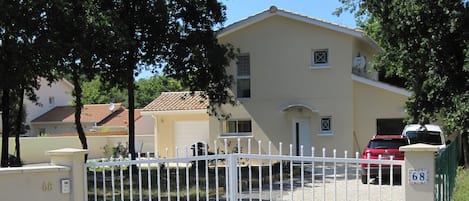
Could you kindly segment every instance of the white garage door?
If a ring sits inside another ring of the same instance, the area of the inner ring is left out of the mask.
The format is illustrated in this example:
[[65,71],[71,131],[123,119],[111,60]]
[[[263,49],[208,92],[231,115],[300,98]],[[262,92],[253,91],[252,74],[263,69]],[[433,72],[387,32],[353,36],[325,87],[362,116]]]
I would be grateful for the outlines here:
[[198,142],[202,142],[209,143],[209,125],[207,120],[201,120],[199,121],[179,121],[175,122],[175,138],[176,145],[179,149],[178,156],[185,156],[185,145],[189,148],[188,156],[192,156],[192,151],[190,148],[193,144]]

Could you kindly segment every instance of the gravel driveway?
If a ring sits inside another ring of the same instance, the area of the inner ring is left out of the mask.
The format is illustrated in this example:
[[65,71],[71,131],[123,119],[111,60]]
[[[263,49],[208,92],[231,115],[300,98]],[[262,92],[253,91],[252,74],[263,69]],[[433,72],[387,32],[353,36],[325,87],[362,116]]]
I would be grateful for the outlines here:
[[[248,189],[243,189],[243,192],[240,196],[241,200],[250,200],[257,201],[261,200],[302,201],[314,200],[315,201],[364,201],[368,200],[373,201],[395,201],[404,200],[404,191],[400,181],[394,181],[394,185],[390,185],[389,179],[382,181],[382,185],[379,185],[378,179],[374,179],[368,184],[361,184],[360,175],[357,177],[355,165],[347,168],[347,179],[345,179],[345,167],[339,167],[336,169],[337,177],[334,183],[333,168],[329,166],[323,171],[321,167],[316,167],[314,172],[314,188],[311,168],[305,168],[303,179],[301,177],[301,175],[295,175],[292,183],[290,179],[284,179],[281,186],[279,181],[274,182],[271,193],[269,186],[263,186],[263,190],[259,193],[258,188],[253,188],[250,195]],[[304,186],[300,185],[304,180]],[[290,184],[293,183],[293,190]]]

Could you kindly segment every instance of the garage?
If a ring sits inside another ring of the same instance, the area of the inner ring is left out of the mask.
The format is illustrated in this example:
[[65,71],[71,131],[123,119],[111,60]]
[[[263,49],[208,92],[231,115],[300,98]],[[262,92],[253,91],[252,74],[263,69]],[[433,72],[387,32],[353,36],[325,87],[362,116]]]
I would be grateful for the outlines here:
[[376,134],[385,135],[400,135],[405,126],[403,118],[389,118],[385,119],[377,119],[376,122],[376,126],[377,130]]
[[[178,156],[185,156],[185,145],[189,148],[194,144],[198,142],[202,142],[209,143],[209,125],[208,120],[195,120],[193,121],[176,121],[174,125],[175,127],[174,132],[175,130],[175,144],[179,149]],[[192,156],[192,150],[189,149],[188,155]]]

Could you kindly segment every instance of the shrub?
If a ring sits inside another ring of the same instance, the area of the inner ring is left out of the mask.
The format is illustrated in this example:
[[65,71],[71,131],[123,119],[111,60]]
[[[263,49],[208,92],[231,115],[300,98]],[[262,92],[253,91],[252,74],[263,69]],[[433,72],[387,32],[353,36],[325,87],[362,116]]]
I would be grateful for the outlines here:
[[103,153],[106,158],[112,158],[110,157],[116,158],[120,158],[120,157],[124,158],[129,154],[128,149],[128,145],[126,144],[125,146],[123,143],[119,142],[118,143],[116,146],[112,147],[108,145],[105,145],[103,149],[104,149],[104,151]]
[[23,162],[19,160],[16,156],[9,154],[8,157],[8,163],[9,167],[20,167],[24,164],[21,163]]
[[453,200],[456,201],[464,201],[468,199],[469,197],[469,190],[468,192],[469,186],[469,170],[461,167],[458,167],[456,181],[455,190],[453,196]]

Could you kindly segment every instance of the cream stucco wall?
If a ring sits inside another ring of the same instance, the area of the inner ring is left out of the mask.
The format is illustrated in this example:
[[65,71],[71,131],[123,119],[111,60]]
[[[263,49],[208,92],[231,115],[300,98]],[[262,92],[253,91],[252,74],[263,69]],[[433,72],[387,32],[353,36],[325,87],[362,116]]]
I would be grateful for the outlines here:
[[376,47],[371,47],[368,42],[367,44],[362,40],[355,39],[353,45],[353,55],[354,57],[358,56],[362,56],[365,57],[366,61],[366,65],[364,69],[358,70],[360,69],[353,69],[352,71],[355,73],[359,72],[359,75],[373,80],[378,80],[378,72],[377,72],[371,68],[371,64],[374,57],[378,52],[376,51]]
[[154,121],[152,117],[150,116],[142,116],[136,121],[135,122],[135,135],[154,135]]
[[0,200],[5,201],[24,201],[31,200],[44,201],[48,200],[61,201],[71,201],[71,193],[61,193],[61,179],[65,178],[70,179],[69,173],[71,168],[60,166],[42,166],[40,167],[5,168],[0,168],[0,188],[2,193]]
[[353,125],[354,123],[354,151],[362,151],[371,137],[377,134],[376,121],[377,119],[390,118],[404,118],[405,116],[404,107],[407,100],[408,96],[391,92],[386,90],[358,82],[353,82],[354,94],[353,98],[354,106]]
[[[372,48],[363,45],[350,35],[279,16],[274,16],[224,36],[219,41],[223,43],[230,43],[239,48],[241,53],[249,53],[251,69],[251,98],[239,101],[239,107],[224,107],[225,111],[232,114],[232,119],[252,119],[253,140],[271,141],[274,145],[282,142],[287,145],[293,143],[292,118],[305,116],[311,118],[311,125],[312,145],[318,148],[326,147],[331,149],[336,147],[338,151],[347,150],[352,150],[353,122],[353,88],[351,76],[353,58],[359,53],[372,59]],[[311,55],[313,49],[328,49],[329,59],[329,67],[318,69],[311,68]],[[333,135],[319,135],[319,120],[320,116],[332,116]],[[300,103],[315,108],[315,112],[293,109],[283,112],[282,111],[287,105]],[[221,122],[212,117],[210,122],[211,136],[218,136],[221,131]],[[235,62],[228,71],[235,76]],[[284,146],[283,154],[287,152],[288,146]]]
[[[173,112],[166,113],[152,114],[155,121],[155,137],[154,141],[155,147],[155,154],[157,154],[161,157],[167,157],[165,156],[171,157],[175,156],[175,149],[176,145],[175,136],[176,138],[175,131],[175,121],[182,121],[191,120],[189,121],[198,120],[208,120],[209,116],[205,111],[195,112],[196,113],[189,112],[185,112],[177,113],[179,112],[171,113]],[[166,148],[168,151],[168,155],[166,155]]]
[[[34,136],[38,136],[43,128],[45,130],[45,134],[49,135],[67,133],[76,133],[76,127],[74,122],[61,122],[53,123],[55,122],[39,123],[34,123],[33,121],[30,133]],[[82,126],[86,133],[87,132],[95,126],[95,122],[82,122]]]

